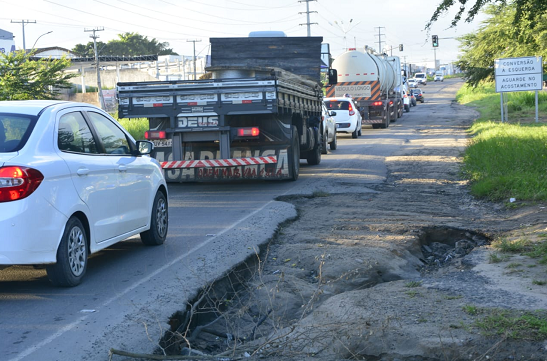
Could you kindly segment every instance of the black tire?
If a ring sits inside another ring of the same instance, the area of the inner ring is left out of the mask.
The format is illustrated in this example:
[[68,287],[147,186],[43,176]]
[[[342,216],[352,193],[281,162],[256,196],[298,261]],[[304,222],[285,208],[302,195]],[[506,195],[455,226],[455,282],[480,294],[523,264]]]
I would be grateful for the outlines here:
[[81,222],[77,217],[71,217],[67,223],[60,243],[57,252],[57,261],[55,264],[46,266],[47,275],[52,284],[63,287],[72,287],[80,284],[86,272],[88,259],[88,247],[86,231]]
[[337,134],[335,131],[334,136],[334,137],[331,143],[329,143],[330,149],[331,150],[336,150],[337,148]]
[[[321,160],[322,148],[322,141],[320,138],[318,143],[316,140],[316,144],[312,150],[307,152],[306,155],[307,163],[310,165],[316,165],[320,164]],[[319,135],[319,132],[316,132],[316,135]]]
[[154,199],[151,214],[150,229],[141,233],[140,232],[141,241],[148,246],[154,246],[163,244],[166,238],[168,229],[168,204],[165,195],[160,191],[158,191]]
[[404,107],[405,112],[409,112],[410,110],[410,105],[405,104]]
[[381,124],[380,128],[385,129],[389,127],[390,120],[390,116],[389,109],[387,109],[385,122]]
[[426,101],[422,99],[421,102],[422,103],[424,103]]
[[362,136],[362,123],[358,130],[358,135],[359,137]]
[[289,155],[288,159],[289,163],[289,178],[291,181],[295,181],[299,178],[300,158],[300,150],[299,137],[298,132],[296,126],[292,126],[291,141],[291,145],[289,148]]
[[321,149],[321,153],[324,154],[328,154],[327,146],[328,134],[322,134],[321,139],[321,145],[322,145]]
[[351,134],[353,139],[359,138],[358,137],[358,124],[356,124],[356,128],[355,129]]

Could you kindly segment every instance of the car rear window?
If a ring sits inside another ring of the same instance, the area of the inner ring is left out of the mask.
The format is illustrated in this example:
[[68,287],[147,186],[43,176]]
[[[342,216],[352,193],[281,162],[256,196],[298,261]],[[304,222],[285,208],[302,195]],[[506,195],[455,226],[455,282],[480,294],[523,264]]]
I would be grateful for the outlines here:
[[37,118],[25,115],[4,113],[0,113],[0,153],[12,152],[20,150],[25,144],[35,124],[36,119]]
[[350,103],[347,101],[326,101],[325,104],[329,110],[349,110],[350,108]]

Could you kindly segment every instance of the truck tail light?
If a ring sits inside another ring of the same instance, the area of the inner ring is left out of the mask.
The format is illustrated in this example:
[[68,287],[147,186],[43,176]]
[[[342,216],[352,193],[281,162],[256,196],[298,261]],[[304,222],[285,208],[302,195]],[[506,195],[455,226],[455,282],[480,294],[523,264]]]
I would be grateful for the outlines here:
[[237,136],[240,137],[258,137],[260,133],[259,128],[257,127],[250,127],[248,128],[238,128],[237,131]]
[[44,178],[43,174],[36,169],[19,166],[7,166],[5,167],[0,167],[0,203],[13,201],[25,198],[32,194],[38,187]]
[[384,104],[380,101],[376,101],[378,102],[374,102],[373,101],[372,106],[381,106]]
[[156,139],[166,139],[166,132],[164,131],[146,131],[145,134],[145,139],[151,140]]

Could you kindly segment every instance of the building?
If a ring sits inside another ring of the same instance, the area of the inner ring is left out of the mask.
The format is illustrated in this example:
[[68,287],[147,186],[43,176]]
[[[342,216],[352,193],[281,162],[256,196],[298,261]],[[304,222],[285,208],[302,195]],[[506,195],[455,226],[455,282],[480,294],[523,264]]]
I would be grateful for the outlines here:
[[0,52],[5,54],[10,52],[15,51],[15,44],[13,38],[13,33],[0,29]]

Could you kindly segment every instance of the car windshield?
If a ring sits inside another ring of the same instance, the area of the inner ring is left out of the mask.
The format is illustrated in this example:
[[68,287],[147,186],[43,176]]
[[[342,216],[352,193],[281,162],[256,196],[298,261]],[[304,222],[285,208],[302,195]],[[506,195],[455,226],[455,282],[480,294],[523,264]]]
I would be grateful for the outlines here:
[[19,114],[0,113],[0,153],[14,152],[20,150],[26,142],[35,124],[35,117]]
[[325,104],[329,110],[349,110],[350,108],[350,103],[347,101],[341,101],[331,100],[333,101],[329,101],[325,102]]

